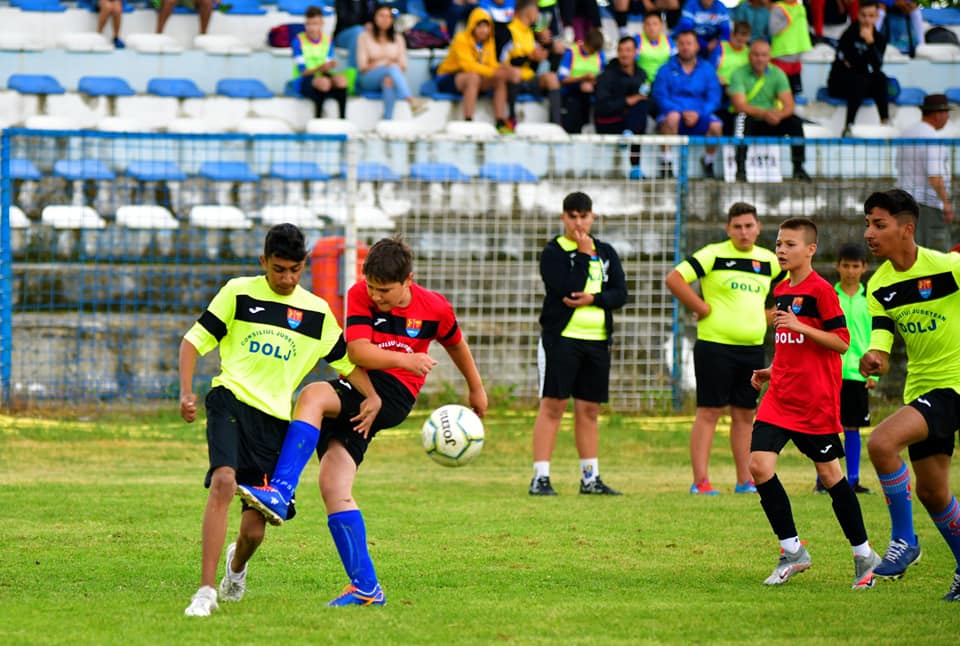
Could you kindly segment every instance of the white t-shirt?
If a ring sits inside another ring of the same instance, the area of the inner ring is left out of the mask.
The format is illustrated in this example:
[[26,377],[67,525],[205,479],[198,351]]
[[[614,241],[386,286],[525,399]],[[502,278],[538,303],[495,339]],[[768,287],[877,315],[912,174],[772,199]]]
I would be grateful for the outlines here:
[[[918,203],[942,209],[943,203],[930,184],[928,178],[932,176],[943,176],[947,193],[950,194],[950,157],[948,147],[931,141],[930,145],[909,145],[899,148],[899,180],[901,188],[912,194]],[[940,139],[942,134],[923,120],[904,129],[899,136],[904,139]]]

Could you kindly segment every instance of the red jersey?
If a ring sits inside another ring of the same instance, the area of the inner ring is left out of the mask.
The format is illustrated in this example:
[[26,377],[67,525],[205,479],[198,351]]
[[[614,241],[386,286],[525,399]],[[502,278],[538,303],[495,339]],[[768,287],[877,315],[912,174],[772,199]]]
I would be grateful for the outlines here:
[[[821,435],[841,432],[839,400],[842,380],[842,355],[819,344],[803,335],[784,328],[776,328],[775,333],[775,350],[769,387],[759,406],[757,420],[800,433]],[[777,310],[791,310],[802,323],[818,329],[830,331],[849,343],[849,331],[836,292],[832,286],[814,271],[798,285],[791,286],[788,280],[780,283],[773,292]]]
[[[366,282],[362,280],[350,288],[347,298],[347,318],[344,334],[347,343],[359,339],[369,339],[372,343],[385,350],[410,353],[427,353],[432,340],[437,340],[445,347],[455,346],[463,339],[452,307],[445,297],[411,282],[411,302],[405,307],[396,307],[388,312],[380,311],[368,295]],[[382,371],[398,379],[416,397],[426,378],[396,367]]]

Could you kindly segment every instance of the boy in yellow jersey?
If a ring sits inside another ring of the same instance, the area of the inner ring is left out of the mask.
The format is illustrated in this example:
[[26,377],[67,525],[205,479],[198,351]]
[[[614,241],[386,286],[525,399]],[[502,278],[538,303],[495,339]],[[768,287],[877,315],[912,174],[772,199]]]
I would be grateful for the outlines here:
[[[681,304],[693,312],[697,319],[697,340],[694,350],[697,397],[697,409],[689,443],[694,480],[689,492],[694,495],[718,495],[719,491],[713,488],[708,477],[709,455],[718,419],[729,404],[731,420],[730,439],[737,475],[736,493],[757,493],[749,469],[750,442],[758,392],[750,384],[753,371],[765,367],[763,341],[773,309],[770,300],[771,290],[787,275],[780,269],[774,252],[754,245],[760,232],[760,223],[754,205],[738,202],[729,207],[726,230],[729,240],[705,246],[677,265],[665,279],[666,285]],[[702,298],[689,284],[700,280]]]
[[773,64],[782,69],[789,79],[792,93],[796,95],[802,92],[801,74],[802,70],[801,54],[813,48],[809,33],[809,26],[806,10],[802,0],[779,0],[770,7],[769,27],[771,42],[771,54]]
[[513,19],[508,25],[510,40],[502,49],[501,60],[520,70],[521,80],[517,83],[508,83],[509,124],[515,127],[516,119],[515,102],[519,94],[529,94],[539,97],[546,93],[548,97],[550,109],[550,122],[561,125],[561,109],[560,84],[556,74],[549,71],[537,75],[540,64],[548,58],[548,51],[536,42],[533,27],[536,23],[539,15],[537,0],[517,0]]
[[[309,371],[322,358],[364,396],[361,415],[354,418],[357,432],[367,433],[382,404],[364,370],[356,368],[348,357],[342,332],[327,303],[298,285],[307,254],[302,233],[293,224],[280,224],[269,230],[260,261],[264,275],[231,279],[224,285],[183,339],[179,350],[180,414],[190,424],[197,417],[197,397],[192,390],[196,359],[219,346],[221,371],[214,379],[206,400],[209,465],[205,484],[210,490],[203,520],[201,586],[184,613],[189,616],[207,616],[218,608],[215,581],[221,551],[226,537],[228,509],[238,484],[261,485],[271,476],[290,423],[292,394]],[[237,541],[226,548],[226,571],[219,587],[221,601],[239,601],[245,593],[246,564],[265,537],[265,516],[244,504]],[[340,411],[335,404],[322,411],[324,416],[336,416]]]
[[542,331],[538,352],[541,400],[533,431],[534,475],[529,488],[529,495],[546,496],[557,495],[550,482],[550,461],[559,427],[570,398],[574,400],[574,431],[581,469],[580,494],[619,495],[618,491],[607,486],[599,477],[598,454],[599,435],[598,420],[600,404],[608,400],[611,343],[613,335],[613,311],[626,304],[627,290],[623,269],[613,247],[592,237],[589,233],[595,218],[590,197],[580,191],[564,197],[562,216],[565,232],[549,242],[541,254],[540,271],[546,290],[540,320]]
[[904,391],[904,406],[881,422],[873,431],[868,441],[869,454],[880,481],[892,521],[891,541],[881,564],[873,571],[877,577],[898,579],[922,554],[913,525],[911,475],[899,454],[907,448],[916,478],[916,493],[955,557],[958,566],[944,601],[960,601],[960,507],[950,488],[949,475],[956,434],[960,422],[960,255],[918,247],[913,239],[920,209],[910,193],[897,189],[870,194],[864,205],[866,220],[865,240],[872,253],[884,260],[867,284],[868,308],[873,318],[869,349],[860,360],[860,373],[865,376],[887,374],[895,331],[903,338],[907,357],[907,375]]
[[715,67],[722,91],[722,97],[720,107],[715,113],[723,123],[723,135],[729,136],[734,134],[734,112],[731,108],[730,102],[729,87],[731,76],[735,70],[749,64],[749,46],[751,31],[750,23],[740,21],[734,23],[729,41],[722,41],[711,55],[709,60]]
[[337,65],[330,35],[324,32],[322,10],[315,6],[309,6],[305,13],[305,30],[290,42],[294,64],[293,76],[300,94],[315,104],[315,117],[322,118],[322,105],[327,98],[334,98],[338,105],[340,119],[346,118],[347,79],[344,75],[333,72]]
[[603,51],[604,39],[602,32],[598,29],[592,29],[586,33],[582,42],[575,43],[567,49],[561,60],[557,75],[562,87],[563,107],[562,125],[568,133],[580,133],[584,125],[590,121],[590,113],[597,79],[606,65],[606,58]]

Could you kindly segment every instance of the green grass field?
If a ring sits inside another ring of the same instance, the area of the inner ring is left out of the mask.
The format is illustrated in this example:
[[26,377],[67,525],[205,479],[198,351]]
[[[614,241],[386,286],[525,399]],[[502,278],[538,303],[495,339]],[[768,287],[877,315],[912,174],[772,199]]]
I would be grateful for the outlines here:
[[[183,617],[183,611],[198,584],[206,450],[202,423],[188,426],[167,412],[115,415],[87,423],[0,416],[0,644],[198,644],[227,643],[482,644],[765,643],[956,644],[959,606],[941,602],[955,568],[950,552],[920,505],[914,512],[925,555],[901,582],[879,582],[873,590],[852,592],[853,559],[826,497],[812,494],[813,467],[792,447],[781,457],[780,476],[790,493],[800,533],[813,557],[813,568],[777,589],[760,585],[775,565],[778,546],[755,496],[733,496],[733,469],[725,437],[717,436],[711,479],[726,493],[710,500],[690,497],[686,441],[689,418],[604,418],[600,466],[604,479],[627,495],[602,500],[577,495],[577,464],[571,428],[562,429],[551,475],[560,496],[549,500],[529,497],[531,414],[500,410],[489,415],[485,451],[473,465],[449,470],[431,462],[418,446],[421,415],[375,439],[354,491],[367,520],[371,552],[389,600],[385,608],[324,608],[347,582],[327,530],[313,462],[303,477],[296,519],[281,528],[269,528],[266,541],[250,565],[247,598],[205,619]],[[883,553],[890,526],[881,495],[860,498],[873,545]],[[865,485],[879,489],[868,460],[864,459]],[[240,512],[236,501],[227,538],[235,534]]]

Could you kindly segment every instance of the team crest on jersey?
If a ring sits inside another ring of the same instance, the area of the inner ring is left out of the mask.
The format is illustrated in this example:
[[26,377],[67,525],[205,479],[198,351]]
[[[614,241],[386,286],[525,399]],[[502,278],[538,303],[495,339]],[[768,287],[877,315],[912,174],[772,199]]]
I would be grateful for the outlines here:
[[295,329],[298,328],[302,321],[303,317],[303,312],[299,310],[292,308],[287,307],[287,322],[291,329]]
[[406,321],[406,332],[409,337],[416,338],[420,334],[422,327],[422,321],[417,319],[410,319],[409,317]]
[[799,315],[802,309],[803,303],[803,296],[794,296],[791,306],[791,309],[795,315]]
[[920,278],[917,283],[919,294],[923,299],[927,299],[931,296],[932,292],[932,278]]
[[762,269],[762,266],[759,260],[752,260],[752,268],[755,273],[760,273]]

